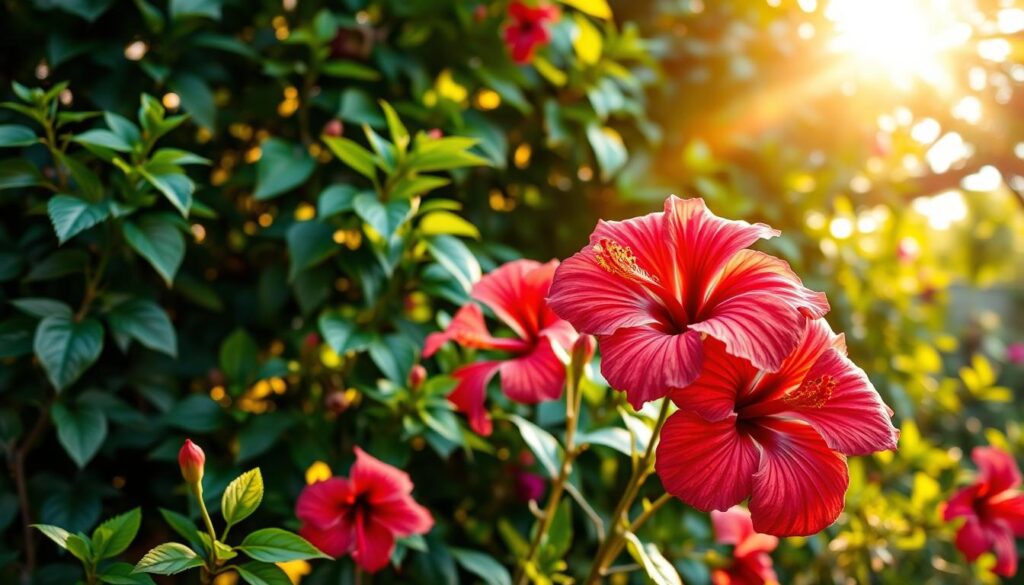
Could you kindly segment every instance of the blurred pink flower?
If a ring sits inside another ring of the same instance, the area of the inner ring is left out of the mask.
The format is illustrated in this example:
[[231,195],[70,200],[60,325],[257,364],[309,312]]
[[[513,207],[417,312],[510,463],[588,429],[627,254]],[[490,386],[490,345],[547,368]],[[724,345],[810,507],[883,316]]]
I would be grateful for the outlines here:
[[1017,365],[1018,364],[1024,364],[1024,343],[1017,342],[1009,344],[1006,351],[1006,358],[1009,363]]
[[505,29],[504,38],[513,59],[516,63],[523,64],[530,62],[537,48],[550,42],[549,24],[557,20],[560,12],[556,8],[546,4],[541,4],[535,7],[530,6],[519,0],[513,0],[508,9],[508,14],[512,21]]
[[974,483],[956,493],[947,503],[944,512],[944,520],[949,521],[962,517],[967,519],[956,533],[956,547],[964,553],[968,561],[973,562],[984,552],[991,551],[996,555],[995,573],[1009,578],[1017,573],[1017,552],[1014,536],[1024,536],[1024,494],[1018,489],[1021,484],[1021,475],[1016,462],[1010,454],[993,447],[977,447],[972,452],[972,459],[978,469],[978,476]]
[[770,554],[779,545],[776,537],[755,532],[752,524],[750,512],[739,506],[734,506],[726,511],[711,511],[711,518],[715,533],[716,541],[720,544],[733,545],[733,563],[728,569],[716,569],[712,575],[712,584],[717,585],[754,585],[777,584],[778,580],[774,571]]

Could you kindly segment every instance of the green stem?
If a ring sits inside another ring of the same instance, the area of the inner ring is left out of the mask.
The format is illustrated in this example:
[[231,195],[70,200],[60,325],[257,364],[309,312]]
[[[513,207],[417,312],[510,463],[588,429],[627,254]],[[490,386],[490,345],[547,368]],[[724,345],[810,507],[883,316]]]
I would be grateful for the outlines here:
[[203,520],[210,539],[210,571],[215,572],[218,563],[216,546],[217,538],[216,532],[204,501],[201,481],[192,485],[192,491],[198,502]]
[[[631,475],[622,496],[616,506],[611,518],[611,524],[608,535],[600,545],[589,574],[585,581],[586,585],[599,583],[607,568],[615,559],[624,545],[624,535],[634,527],[629,520],[629,511],[646,480],[653,472],[654,455],[658,438],[670,411],[671,401],[664,399],[649,442],[643,456]],[[650,515],[640,514],[645,522]],[[658,507],[665,503],[661,502]]]
[[[575,444],[575,436],[577,430],[582,393],[579,388],[579,378],[570,374],[567,378],[566,403],[566,422],[565,453],[559,473],[551,487],[551,492],[527,553],[520,563],[517,569],[515,583],[519,585],[525,585],[529,579],[526,569],[534,560],[556,514],[572,470],[572,464],[578,453]],[[566,371],[572,372],[574,365],[570,364]]]

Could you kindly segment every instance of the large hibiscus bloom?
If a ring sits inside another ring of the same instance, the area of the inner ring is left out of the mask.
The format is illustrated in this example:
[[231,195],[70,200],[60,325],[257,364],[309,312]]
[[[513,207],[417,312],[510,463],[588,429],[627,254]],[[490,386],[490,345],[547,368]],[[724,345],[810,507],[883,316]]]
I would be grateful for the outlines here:
[[824,320],[815,320],[807,327],[800,343],[775,373],[760,372],[747,361],[728,354],[726,343],[716,340],[707,341],[703,373],[691,386],[668,395],[680,409],[665,422],[656,456],[656,468],[666,490],[690,505],[703,511],[725,510],[747,498],[755,531],[781,536],[814,534],[831,524],[841,512],[849,479],[845,455],[862,455],[895,448],[898,435],[890,420],[892,414],[864,373],[845,356],[844,338],[833,333]]
[[369,455],[357,447],[355,451],[356,460],[351,469],[349,478],[335,477],[306,486],[296,503],[296,515],[303,522],[299,533],[325,553],[335,557],[351,554],[355,562],[366,571],[375,572],[387,566],[395,547],[396,538],[426,533],[432,528],[434,521],[429,511],[415,502],[411,495],[413,484],[407,474]]
[[728,353],[748,360],[759,369],[777,372],[785,359],[798,344],[809,320],[823,316],[829,308],[824,294],[807,290],[785,262],[767,254],[745,249],[757,240],[779,234],[766,225],[721,219],[710,212],[701,199],[683,200],[671,195],[665,202],[664,211],[620,222],[600,222],[591,236],[589,245],[560,265],[552,286],[549,301],[553,310],[581,332],[598,336],[603,357],[602,372],[613,387],[625,391],[634,408],[665,395],[670,389],[683,388],[698,378],[705,355],[705,337],[720,341]]
[[503,265],[482,278],[472,289],[471,298],[487,307],[514,332],[515,338],[493,337],[487,328],[480,306],[475,303],[466,304],[458,311],[445,331],[428,335],[423,352],[424,357],[430,357],[448,340],[467,348],[498,350],[513,354],[509,359],[484,361],[460,367],[451,374],[459,383],[448,399],[461,411],[468,415],[472,428],[481,435],[489,435],[492,429],[491,420],[484,406],[487,385],[494,374],[500,372],[502,390],[512,400],[523,403],[532,403],[559,398],[566,378],[563,357],[571,347],[576,335],[571,326],[552,312],[545,300],[559,261],[553,260],[544,264],[530,260],[516,260]]
[[979,471],[978,477],[972,485],[961,490],[949,500],[945,508],[944,517],[947,521],[962,517],[967,519],[956,533],[956,545],[972,563],[983,553],[991,550],[996,556],[995,573],[1008,577],[1015,576],[1017,569],[1017,554],[1014,536],[1024,536],[1024,494],[1018,489],[1021,484],[1021,474],[1014,459],[1004,451],[991,447],[977,447],[972,452],[972,458]]
[[717,543],[733,546],[733,563],[726,569],[716,569],[712,575],[712,584],[717,585],[761,585],[778,584],[777,576],[773,569],[770,553],[777,547],[778,541],[776,537],[755,532],[749,511],[739,506],[735,506],[726,511],[711,511],[711,517]]

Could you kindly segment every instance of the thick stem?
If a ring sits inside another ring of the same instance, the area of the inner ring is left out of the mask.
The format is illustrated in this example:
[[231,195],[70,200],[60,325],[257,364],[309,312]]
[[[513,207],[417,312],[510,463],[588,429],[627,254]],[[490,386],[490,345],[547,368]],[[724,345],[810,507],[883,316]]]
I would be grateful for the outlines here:
[[653,465],[655,450],[658,438],[670,411],[671,401],[665,398],[649,442],[643,456],[628,481],[625,489],[611,517],[611,524],[608,535],[600,545],[589,574],[585,581],[587,585],[598,583],[609,565],[614,561],[624,544],[624,534],[632,529],[628,516],[630,510],[645,481],[653,472]]

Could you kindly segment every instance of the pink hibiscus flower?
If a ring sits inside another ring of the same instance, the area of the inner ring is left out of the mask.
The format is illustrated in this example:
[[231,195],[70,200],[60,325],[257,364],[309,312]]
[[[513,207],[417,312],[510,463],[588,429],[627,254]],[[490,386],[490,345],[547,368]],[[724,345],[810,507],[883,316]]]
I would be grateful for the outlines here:
[[462,347],[503,351],[513,355],[509,359],[485,361],[460,367],[451,374],[459,383],[448,399],[467,416],[474,431],[482,435],[490,435],[492,428],[491,420],[484,406],[487,385],[494,374],[500,372],[502,390],[512,400],[523,403],[534,403],[558,398],[561,394],[565,378],[565,367],[562,355],[566,355],[577,335],[570,325],[552,312],[545,301],[558,261],[553,260],[545,264],[530,260],[517,260],[505,264],[483,277],[472,289],[471,298],[487,307],[515,333],[515,338],[493,337],[487,328],[480,306],[474,303],[467,304],[458,311],[445,331],[432,334],[426,339],[423,356],[430,357],[447,341],[453,341]]
[[395,538],[426,533],[432,528],[434,521],[429,511],[415,502],[411,495],[413,484],[406,473],[369,455],[357,447],[355,451],[356,460],[351,469],[349,478],[335,477],[309,485],[303,491],[296,504],[296,515],[303,522],[299,533],[326,554],[336,557],[351,554],[355,562],[366,571],[375,572],[387,566],[395,547]]
[[1014,458],[1002,450],[992,447],[977,447],[972,452],[972,458],[979,471],[978,477],[972,485],[957,492],[946,505],[943,518],[948,521],[962,517],[967,519],[957,532],[955,544],[964,554],[969,562],[974,562],[983,552],[992,551],[996,557],[995,573],[1008,577],[1015,576],[1017,569],[1017,553],[1014,537],[1024,536],[1024,494],[1018,489],[1021,484],[1021,474]]
[[590,244],[562,264],[556,273],[549,300],[552,309],[582,333],[597,335],[602,352],[602,372],[612,386],[625,392],[634,408],[690,384],[700,373],[705,354],[705,337],[721,341],[729,354],[749,360],[758,368],[775,373],[800,340],[808,322],[824,315],[830,309],[824,294],[807,290],[785,262],[764,253],[744,249],[759,239],[779,235],[766,225],[720,219],[709,211],[701,199],[683,200],[671,195],[665,202],[664,211],[620,222],[600,222],[590,237]]
[[733,564],[727,569],[716,569],[712,575],[712,584],[717,585],[761,585],[778,583],[777,575],[774,571],[770,553],[778,546],[778,538],[754,532],[750,512],[739,506],[735,506],[726,511],[711,511],[711,517],[717,543],[733,546]]
[[832,523],[841,512],[849,480],[845,457],[896,448],[898,433],[889,420],[892,414],[864,373],[845,356],[844,336],[834,334],[824,320],[815,320],[807,328],[799,345],[774,374],[761,372],[745,360],[730,355],[724,342],[712,339],[706,343],[703,373],[689,388],[669,394],[679,408],[665,423],[656,455],[656,469],[667,491],[701,511],[725,510],[747,498],[755,531],[781,536],[815,534]]
[[519,0],[514,0],[509,6],[508,13],[512,21],[504,31],[504,38],[513,59],[516,63],[523,64],[530,62],[537,47],[547,44],[551,37],[548,27],[551,22],[557,21],[559,14],[557,8],[544,4],[532,7]]

